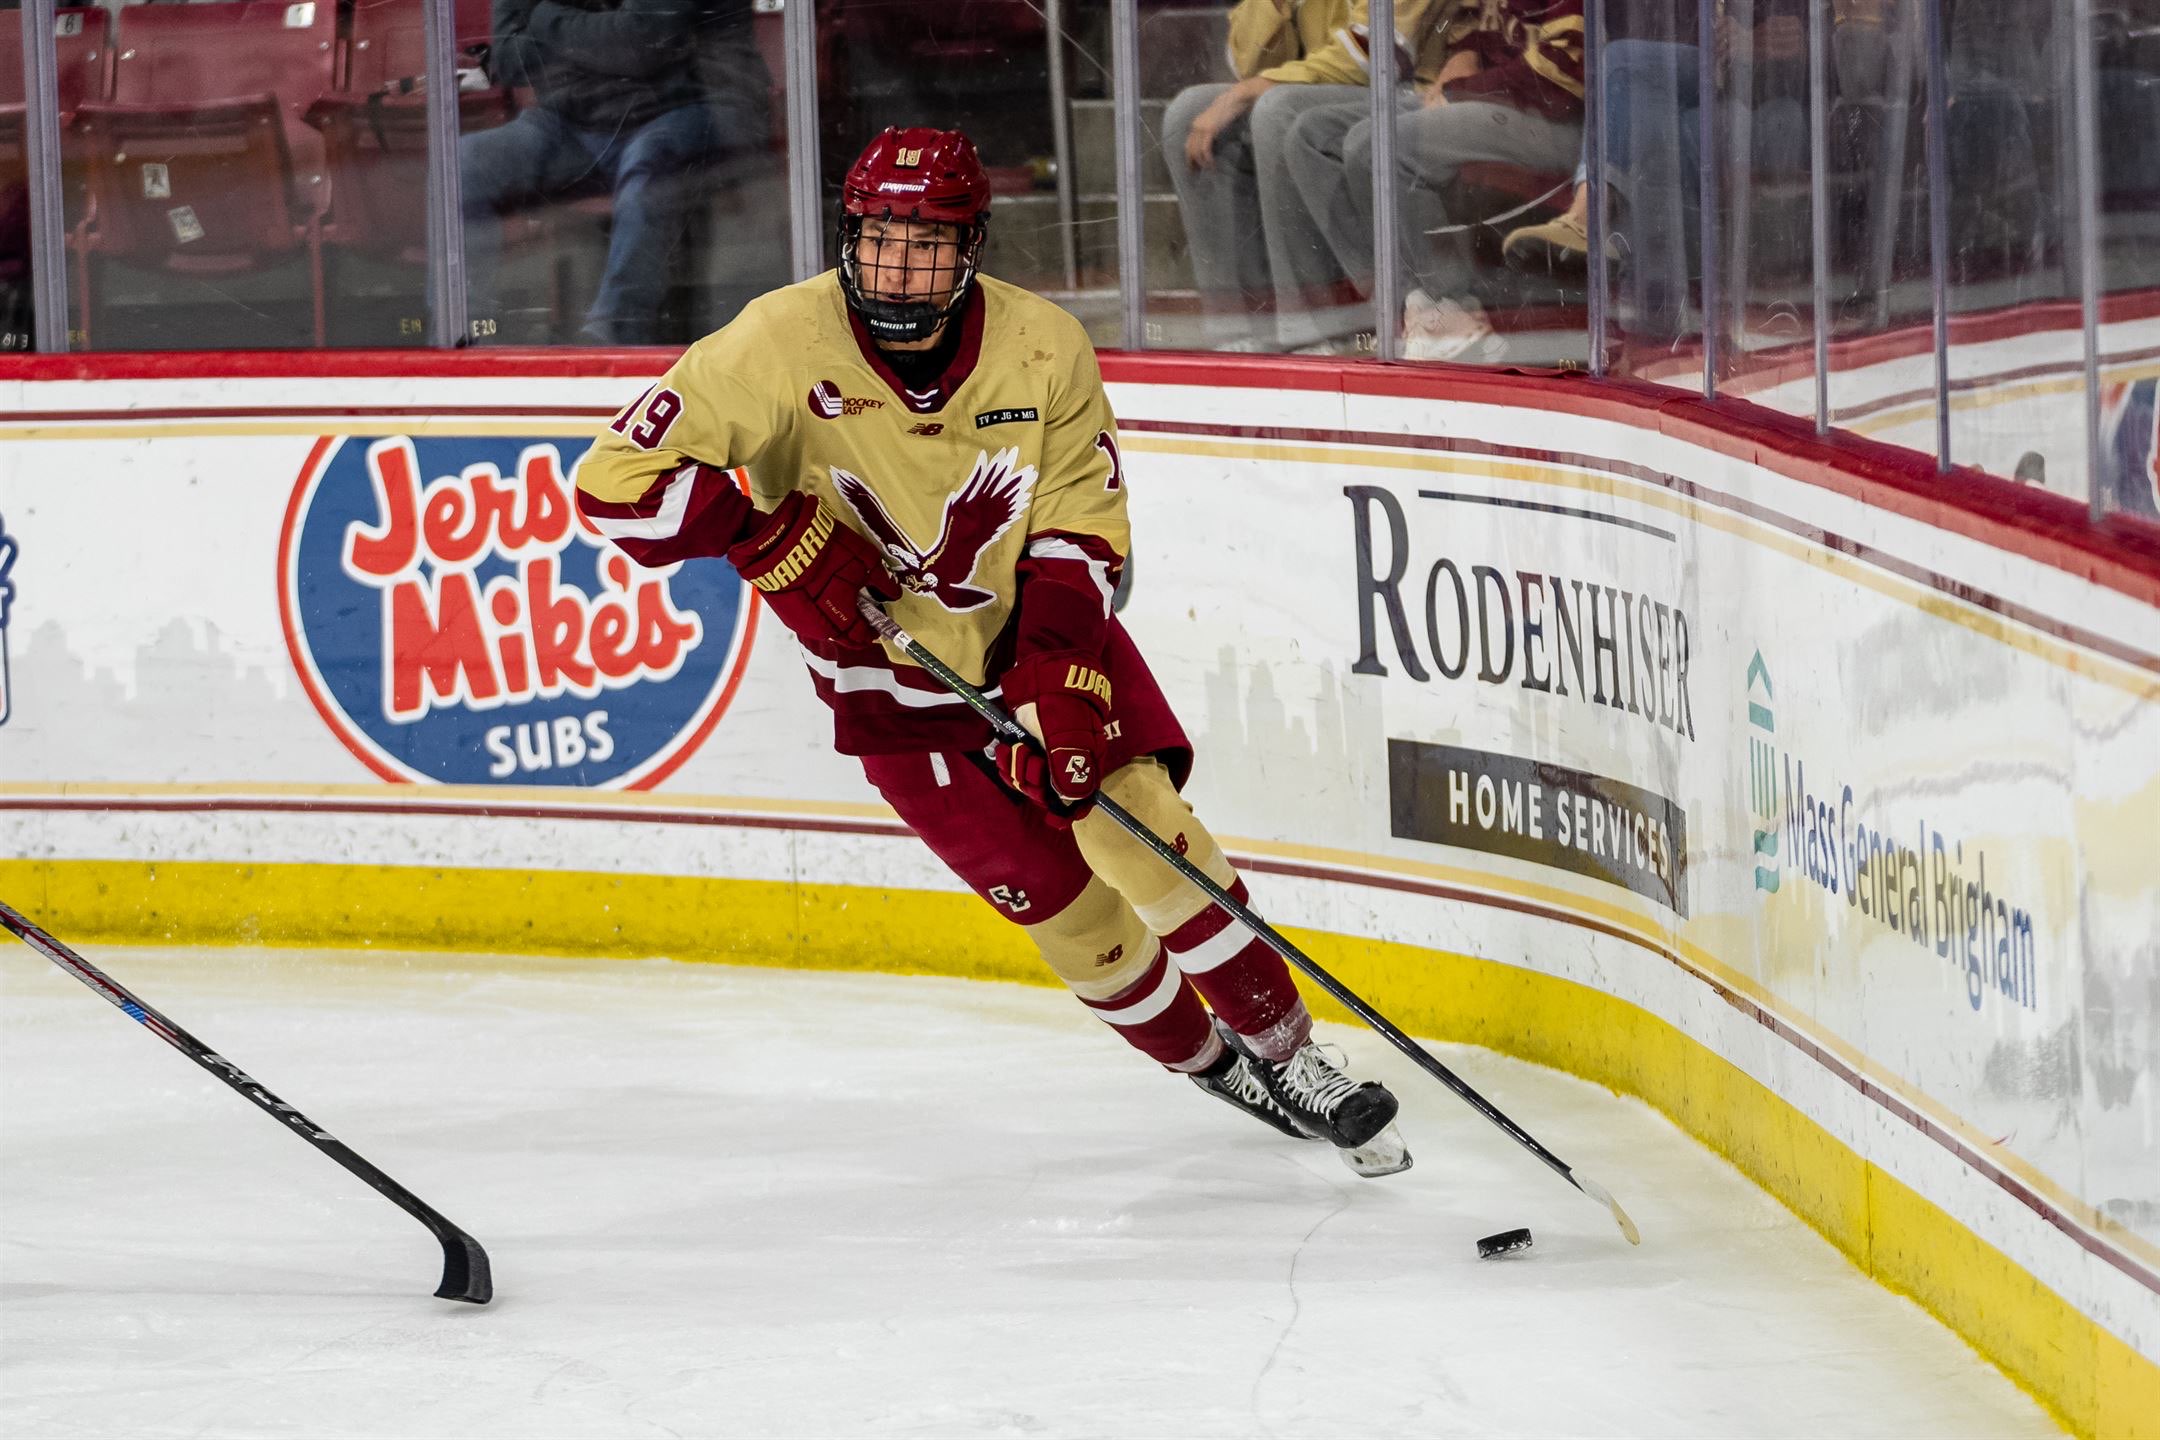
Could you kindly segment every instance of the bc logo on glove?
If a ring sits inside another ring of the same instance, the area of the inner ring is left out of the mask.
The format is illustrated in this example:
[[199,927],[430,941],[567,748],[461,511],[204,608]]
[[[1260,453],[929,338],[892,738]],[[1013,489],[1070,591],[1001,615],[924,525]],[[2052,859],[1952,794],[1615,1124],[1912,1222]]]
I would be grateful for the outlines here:
[[641,570],[587,529],[576,509],[562,442],[544,438],[326,437],[317,443],[291,494],[280,540],[281,616],[291,660],[314,705],[340,740],[374,773],[393,782],[650,788],[680,766],[718,723],[739,683],[755,623],[745,584],[717,562]]

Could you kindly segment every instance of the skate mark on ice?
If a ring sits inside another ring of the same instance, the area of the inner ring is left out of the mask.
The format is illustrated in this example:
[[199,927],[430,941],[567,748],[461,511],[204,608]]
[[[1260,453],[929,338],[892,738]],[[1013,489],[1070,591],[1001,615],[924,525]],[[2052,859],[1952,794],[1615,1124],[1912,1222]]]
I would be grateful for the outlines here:
[[1297,1289],[1297,1272],[1304,1253],[1320,1230],[1348,1208],[1352,1198],[1352,1191],[1339,1189],[1337,1203],[1325,1214],[1316,1220],[1301,1239],[1291,1257],[1286,1278],[1291,1304],[1291,1312],[1252,1383],[1248,1403],[1256,1426],[1262,1434],[1274,1440],[1274,1434],[1261,1415],[1259,1403],[1260,1390],[1276,1364],[1289,1336],[1296,1327],[1302,1312],[1302,1302]]

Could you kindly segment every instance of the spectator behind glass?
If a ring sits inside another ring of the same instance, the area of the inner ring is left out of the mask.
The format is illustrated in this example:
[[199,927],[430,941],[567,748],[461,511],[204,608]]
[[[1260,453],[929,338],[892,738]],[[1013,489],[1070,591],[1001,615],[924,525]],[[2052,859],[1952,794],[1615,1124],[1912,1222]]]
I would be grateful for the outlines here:
[[[1616,190],[1644,193],[1638,224],[1656,231],[1636,237],[1635,249],[1654,260],[1642,269],[1664,271],[1660,280],[1644,276],[1659,334],[1677,334],[1679,299],[1691,285],[1686,246],[1700,235],[1695,196],[1699,139],[1695,46],[1689,44],[1623,37],[1610,40],[1605,51],[1607,161]],[[1808,158],[1805,0],[1757,0],[1750,63],[1753,87],[1749,130],[1753,172],[1783,177],[1804,173]],[[1526,268],[1579,269],[1587,262],[1588,188],[1581,166],[1567,212],[1553,220],[1521,226],[1504,237],[1503,250],[1509,264]],[[1883,69],[1882,15],[1886,0],[1837,0],[1834,36],[1839,73],[1855,72],[1871,78],[1845,88],[1848,95],[1879,90]],[[1729,64],[1736,32],[1720,9],[1721,66]],[[1608,259],[1619,252],[1608,235]]]
[[[1239,0],[1229,19],[1229,62],[1239,81],[1191,86],[1171,100],[1162,127],[1164,154],[1180,203],[1210,344],[1220,349],[1263,350],[1324,346],[1370,323],[1369,314],[1302,202],[1286,167],[1286,140],[1297,117],[1316,107],[1368,103],[1364,0]],[[1397,49],[1398,80],[1430,80],[1440,66],[1439,21],[1454,12],[1460,0],[1398,0],[1396,32],[1417,42]]]
[[496,82],[532,90],[536,99],[505,126],[462,136],[460,162],[473,334],[495,334],[503,216],[523,207],[612,192],[612,226],[602,279],[578,338],[589,344],[649,344],[666,342],[661,313],[687,219],[712,188],[711,170],[721,161],[763,149],[769,134],[769,74],[751,39],[752,0],[494,0],[491,72]]
[[[1563,175],[1576,167],[1582,145],[1584,20],[1582,0],[1480,0],[1462,6],[1444,28],[1446,58],[1436,78],[1398,114],[1394,184],[1398,198],[1394,257],[1406,296],[1402,330],[1404,358],[1492,361],[1504,347],[1471,291],[1470,237],[1448,214],[1449,193],[1463,164],[1481,160]],[[1370,114],[1340,106],[1304,113],[1289,136],[1288,161],[1307,211],[1348,273],[1369,280],[1374,237],[1371,187],[1354,181],[1372,170]]]
[[[1609,156],[1613,183],[1625,207],[1625,233],[1633,262],[1620,303],[1625,326],[1653,340],[1687,334],[1690,300],[1701,275],[1700,51],[1691,34],[1684,43],[1618,39],[1607,48],[1605,74]],[[1767,173],[1805,172],[1807,150],[1805,5],[1799,0],[1774,0],[1755,6],[1754,73],[1762,91],[1750,131],[1755,170]],[[1722,4],[1714,15],[1721,74],[1728,63],[1739,29]]]

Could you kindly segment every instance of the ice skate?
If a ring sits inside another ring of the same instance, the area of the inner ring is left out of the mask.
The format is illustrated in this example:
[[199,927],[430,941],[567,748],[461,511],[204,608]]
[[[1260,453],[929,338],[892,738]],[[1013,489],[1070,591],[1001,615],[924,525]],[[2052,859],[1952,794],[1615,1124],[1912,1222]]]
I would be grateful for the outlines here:
[[1317,1134],[1302,1128],[1275,1100],[1257,1072],[1261,1062],[1248,1057],[1237,1045],[1230,1031],[1217,1020],[1215,1029],[1224,1042],[1222,1055],[1208,1070],[1192,1074],[1189,1078],[1204,1092],[1217,1097],[1284,1134],[1299,1139],[1319,1139]]
[[1250,1058],[1251,1067],[1277,1105],[1298,1125],[1337,1146],[1349,1167],[1361,1175],[1379,1176],[1409,1168],[1411,1162],[1406,1146],[1392,1124],[1399,1107],[1396,1097],[1379,1082],[1357,1080],[1345,1073],[1310,1039],[1285,1061],[1274,1062]]

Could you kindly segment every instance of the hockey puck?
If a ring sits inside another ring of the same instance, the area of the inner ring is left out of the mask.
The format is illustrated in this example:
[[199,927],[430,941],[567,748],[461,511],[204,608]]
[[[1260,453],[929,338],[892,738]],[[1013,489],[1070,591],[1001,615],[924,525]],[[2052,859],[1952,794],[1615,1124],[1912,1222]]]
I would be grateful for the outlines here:
[[1501,1232],[1477,1240],[1479,1258],[1489,1258],[1529,1248],[1533,1244],[1531,1231],[1525,1227]]

